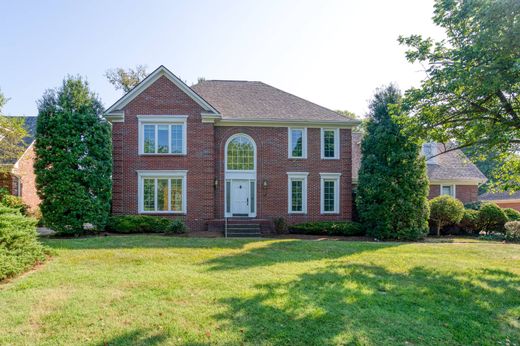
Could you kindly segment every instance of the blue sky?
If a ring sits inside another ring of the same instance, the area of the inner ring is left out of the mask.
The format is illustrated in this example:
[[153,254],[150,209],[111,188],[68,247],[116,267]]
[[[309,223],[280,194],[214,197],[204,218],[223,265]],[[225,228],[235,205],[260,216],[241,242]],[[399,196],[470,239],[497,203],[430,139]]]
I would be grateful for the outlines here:
[[33,115],[37,113],[36,102],[46,89],[58,86],[67,74],[84,76],[107,108],[122,95],[105,80],[104,73],[108,68],[147,65],[150,72],[162,63],[190,85],[200,76],[211,79],[259,80],[332,109],[347,109],[362,115],[367,111],[367,102],[376,87],[394,81],[403,89],[416,85],[424,76],[421,66],[408,64],[404,56],[404,50],[396,41],[399,34],[419,33],[437,38],[442,38],[442,31],[432,24],[433,0],[358,0],[277,1],[273,0],[171,1],[14,1],[0,0],[0,89],[10,99],[3,112],[10,115]]

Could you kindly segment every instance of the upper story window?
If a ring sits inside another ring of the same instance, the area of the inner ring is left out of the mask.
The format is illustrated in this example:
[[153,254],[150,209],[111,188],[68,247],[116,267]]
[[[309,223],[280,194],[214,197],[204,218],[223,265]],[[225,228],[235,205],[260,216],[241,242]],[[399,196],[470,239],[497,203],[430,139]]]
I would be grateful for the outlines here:
[[248,136],[243,134],[239,134],[232,137],[228,142],[226,146],[226,170],[247,171],[251,171],[255,170],[255,153],[256,149],[253,140]]
[[441,185],[441,189],[440,194],[443,195],[448,195],[452,197],[455,197],[455,186],[453,185]]
[[288,154],[289,158],[307,158],[307,128],[289,128],[288,133]]
[[139,122],[139,153],[145,155],[185,155],[187,151],[186,120],[187,116],[138,116]]
[[339,129],[335,128],[331,129],[326,128],[321,130],[321,159],[339,159]]

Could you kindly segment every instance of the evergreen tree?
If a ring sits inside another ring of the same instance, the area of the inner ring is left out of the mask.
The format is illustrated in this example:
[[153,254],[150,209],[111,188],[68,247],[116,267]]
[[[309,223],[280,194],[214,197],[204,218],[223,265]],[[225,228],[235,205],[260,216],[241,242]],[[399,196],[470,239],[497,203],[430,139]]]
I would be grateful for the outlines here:
[[60,88],[46,91],[38,104],[39,109],[35,147],[36,155],[35,169],[38,194],[42,200],[41,209],[45,224],[61,234],[78,234],[83,232],[85,224],[89,223],[98,229],[103,229],[109,215],[111,195],[111,174],[112,170],[110,125],[101,117],[103,109],[101,103],[89,89],[87,82],[78,77],[67,77]]
[[401,93],[397,87],[392,85],[377,90],[369,106],[370,111],[365,135],[362,142],[362,157],[356,202],[360,218],[366,229],[368,235],[381,239],[392,239],[413,240],[418,239],[426,235],[428,231],[429,208],[427,198],[429,191],[429,185],[424,158],[420,156],[420,144],[409,139],[403,132],[402,127],[395,121],[395,117],[400,115],[401,109]]

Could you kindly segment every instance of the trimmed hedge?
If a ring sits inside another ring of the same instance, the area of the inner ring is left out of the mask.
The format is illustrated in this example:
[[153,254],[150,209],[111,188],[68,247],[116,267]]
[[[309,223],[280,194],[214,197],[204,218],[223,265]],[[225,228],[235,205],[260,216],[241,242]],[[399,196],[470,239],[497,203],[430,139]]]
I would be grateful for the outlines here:
[[46,255],[46,250],[38,240],[35,227],[37,220],[24,216],[16,209],[4,207],[0,207],[0,281],[21,273],[29,269],[37,263],[43,261]]
[[510,208],[508,208],[503,209],[503,210],[506,215],[508,219],[508,221],[520,221],[520,212],[514,209]]
[[146,215],[122,215],[120,216],[111,216],[105,228],[106,231],[117,233],[123,233],[127,234],[132,233],[185,233],[187,229],[183,221],[178,219],[174,220],[166,218]]
[[479,211],[478,224],[479,231],[483,231],[488,234],[492,232],[505,233],[504,225],[508,220],[506,215],[500,207],[494,203],[486,203],[481,206]]
[[506,240],[511,241],[520,242],[520,221],[510,221],[505,224],[505,230],[506,228],[505,234],[505,238]]
[[464,215],[464,206],[461,201],[450,196],[446,195],[442,195],[434,198],[429,201],[430,205],[430,219],[436,226],[436,232],[437,236],[440,236],[442,227],[452,224],[456,224],[460,222]]
[[361,236],[366,235],[362,227],[359,223],[348,221],[323,221],[321,222],[310,222],[298,224],[290,225],[289,228],[290,232],[294,234],[329,235],[354,236]]

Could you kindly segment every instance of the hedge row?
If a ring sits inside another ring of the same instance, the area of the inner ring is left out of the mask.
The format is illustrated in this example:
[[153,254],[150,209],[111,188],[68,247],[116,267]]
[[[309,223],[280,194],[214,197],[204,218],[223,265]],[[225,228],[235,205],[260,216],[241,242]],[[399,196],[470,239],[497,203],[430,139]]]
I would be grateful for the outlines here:
[[0,281],[24,272],[39,262],[44,261],[46,254],[46,250],[38,240],[35,227],[37,220],[24,216],[16,209],[0,206]]
[[171,219],[160,217],[144,215],[123,215],[119,216],[111,216],[109,219],[105,229],[110,232],[130,234],[131,233],[165,233],[178,234],[186,232],[186,227],[183,221],[179,219]]
[[291,233],[300,234],[323,235],[357,236],[366,235],[362,227],[359,223],[347,221],[323,221],[321,222],[311,222],[296,224],[289,226],[289,230]]

